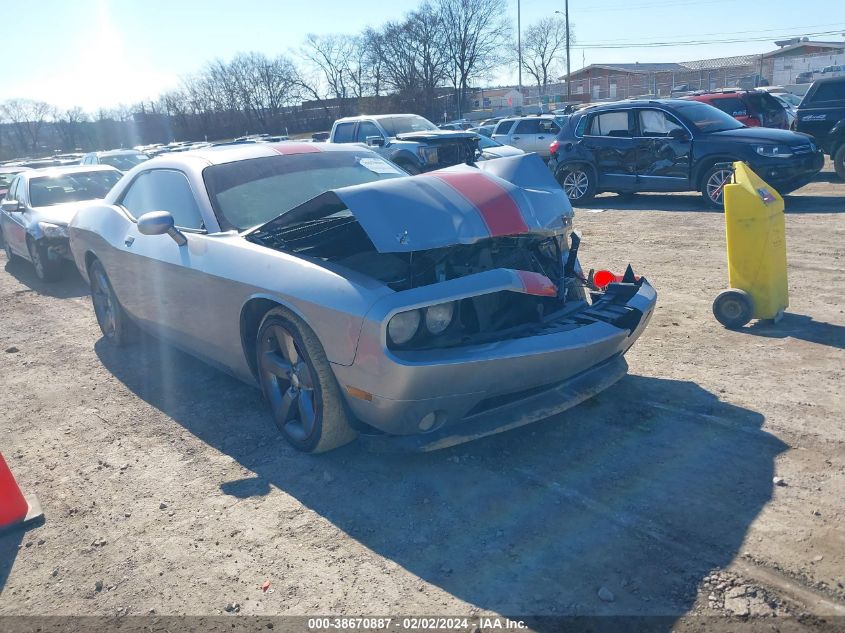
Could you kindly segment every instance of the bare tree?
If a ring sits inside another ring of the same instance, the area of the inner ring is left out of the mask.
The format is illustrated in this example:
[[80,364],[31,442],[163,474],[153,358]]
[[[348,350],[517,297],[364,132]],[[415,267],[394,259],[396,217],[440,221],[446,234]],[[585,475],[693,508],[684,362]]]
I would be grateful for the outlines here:
[[54,117],[55,109],[52,105],[44,102],[25,99],[12,99],[3,103],[0,107],[0,113],[12,123],[19,145],[25,151],[38,152],[38,144],[41,131],[45,124]]
[[[328,96],[338,99],[346,99],[349,95],[349,85],[352,81],[352,66],[355,55],[355,40],[353,36],[335,34],[322,36],[309,34],[302,49],[303,55],[314,67],[319,73],[321,82]],[[318,86],[312,86],[313,92],[319,92]]]
[[83,123],[88,121],[88,116],[79,106],[66,110],[57,117],[55,122],[58,134],[62,142],[63,148],[68,151],[74,151],[78,146],[81,140]]
[[505,0],[438,0],[437,8],[441,16],[446,50],[449,56],[449,70],[451,82],[454,89],[458,116],[462,115],[469,84],[474,80],[485,76],[498,67],[511,56],[512,47],[510,22],[508,18],[508,9]]
[[[566,25],[564,19],[553,17],[545,17],[528,27],[523,38],[523,45],[522,66],[526,71],[536,82],[540,95],[544,95],[551,78],[557,74],[556,70],[558,66],[565,63]],[[570,39],[572,39],[570,26]]]

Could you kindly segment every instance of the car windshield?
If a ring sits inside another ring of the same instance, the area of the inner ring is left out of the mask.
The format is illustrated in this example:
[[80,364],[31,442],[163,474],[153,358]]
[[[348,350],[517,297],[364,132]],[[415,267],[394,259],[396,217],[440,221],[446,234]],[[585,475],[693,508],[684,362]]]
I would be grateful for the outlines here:
[[493,147],[501,147],[502,144],[486,136],[478,134],[478,144],[480,149],[487,149]]
[[680,115],[684,117],[701,132],[708,133],[738,129],[745,127],[742,123],[739,122],[730,115],[710,105],[698,102],[690,101],[691,102],[680,104],[676,104],[675,107]]
[[801,98],[791,93],[775,93],[773,96],[791,105],[796,107],[800,104]]
[[8,189],[14,179],[19,172],[7,172],[3,173],[0,173],[0,189]]
[[243,230],[261,225],[288,212],[311,199],[328,190],[408,175],[371,151],[322,152],[258,158],[211,166],[204,170],[204,180],[213,207],[224,225]]
[[406,133],[423,131],[438,130],[437,126],[421,116],[412,115],[404,116],[387,117],[383,119],[378,119],[379,124],[382,126],[389,136],[394,137],[399,134]]
[[34,178],[30,180],[29,187],[30,202],[33,207],[43,207],[66,203],[98,199],[104,198],[109,191],[121,178],[122,174],[113,170],[99,170],[88,172],[82,172]]
[[140,153],[136,154],[125,154],[102,156],[99,158],[99,162],[116,168],[117,169],[123,171],[127,171],[131,169],[135,166],[149,159],[149,157],[145,154]]

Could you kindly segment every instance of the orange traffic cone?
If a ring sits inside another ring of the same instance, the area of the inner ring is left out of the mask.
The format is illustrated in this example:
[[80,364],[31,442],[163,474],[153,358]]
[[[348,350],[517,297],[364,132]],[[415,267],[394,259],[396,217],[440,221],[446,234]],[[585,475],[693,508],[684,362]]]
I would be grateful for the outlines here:
[[0,455],[0,533],[19,527],[43,517],[40,505],[35,495],[24,496],[1,454]]

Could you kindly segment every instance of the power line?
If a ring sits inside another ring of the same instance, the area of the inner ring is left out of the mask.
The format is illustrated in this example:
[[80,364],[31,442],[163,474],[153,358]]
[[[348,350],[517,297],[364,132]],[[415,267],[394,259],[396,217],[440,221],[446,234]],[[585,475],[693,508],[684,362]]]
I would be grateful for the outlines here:
[[577,44],[578,48],[597,49],[638,48],[649,48],[675,46],[692,46],[733,43],[742,43],[764,41],[770,41],[774,39],[805,36],[812,37],[839,34],[840,30],[829,31],[810,33],[804,33],[797,35],[786,34],[782,36],[747,37],[741,38],[677,41],[645,42],[639,43],[635,42],[623,43],[617,41],[613,43],[587,43]]
[[[775,29],[757,29],[745,31],[740,31],[709,33],[688,34],[678,37],[694,37],[696,38],[719,35],[736,35],[752,33],[766,33],[781,32],[785,29],[782,27]],[[841,29],[845,29],[845,23],[832,24],[809,25],[792,27],[788,35],[772,35],[766,36],[766,39],[785,37],[784,38],[796,37],[795,32],[804,29],[812,29],[824,27],[828,28],[832,28],[836,27],[839,33]],[[642,38],[614,38],[613,42],[629,42],[627,41],[639,42],[643,41]],[[605,42],[596,42],[600,44]]]

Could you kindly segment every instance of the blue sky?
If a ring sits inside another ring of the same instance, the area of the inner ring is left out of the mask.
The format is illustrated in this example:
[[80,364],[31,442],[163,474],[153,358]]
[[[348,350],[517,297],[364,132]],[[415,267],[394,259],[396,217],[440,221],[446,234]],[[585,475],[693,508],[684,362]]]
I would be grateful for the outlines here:
[[[0,0],[0,12],[5,18],[0,54],[4,60],[0,101],[15,97],[36,98],[64,107],[79,105],[88,110],[147,99],[177,84],[180,76],[194,71],[214,57],[228,58],[240,51],[256,50],[272,56],[284,52],[293,55],[307,33],[350,33],[400,17],[419,3],[409,0],[243,0],[239,2],[205,0]],[[570,0],[570,18],[576,38],[571,67],[600,62],[675,61],[764,52],[775,48],[771,41],[780,36],[835,30],[845,33],[845,0],[814,0],[804,12],[796,0],[769,0],[764,3],[734,0]],[[563,0],[522,0],[522,28],[564,6]],[[636,43],[741,38],[747,37],[767,39],[740,43],[642,48],[627,47]],[[493,83],[516,82],[516,68],[492,78]],[[508,0],[509,11],[516,23],[517,0]],[[607,49],[594,46],[616,43],[626,48]],[[841,34],[817,38],[845,42]]]

